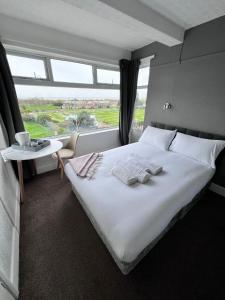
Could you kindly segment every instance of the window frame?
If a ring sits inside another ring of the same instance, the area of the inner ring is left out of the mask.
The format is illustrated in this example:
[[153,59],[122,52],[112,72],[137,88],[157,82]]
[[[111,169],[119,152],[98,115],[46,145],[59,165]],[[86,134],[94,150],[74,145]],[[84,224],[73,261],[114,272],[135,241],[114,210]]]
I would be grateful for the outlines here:
[[[100,83],[97,80],[97,69],[103,69],[111,71],[119,71],[119,66],[108,66],[95,63],[91,62],[84,62],[78,59],[72,58],[60,58],[53,55],[43,55],[33,54],[11,50],[7,50],[7,54],[16,56],[21,57],[35,59],[43,61],[45,70],[46,78],[44,79],[27,77],[19,76],[12,76],[13,78],[14,84],[21,85],[45,86],[56,87],[66,87],[77,88],[100,89],[111,89],[120,90],[120,84],[116,84]],[[74,63],[78,63],[87,65],[92,66],[93,83],[89,84],[83,83],[75,83],[67,82],[55,81],[53,77],[53,72],[51,63],[51,59],[69,62]]]
[[[97,70],[99,69],[100,70],[112,71],[116,71],[120,73],[119,67],[117,68],[111,68],[107,67],[109,68],[102,66],[96,66],[96,83],[102,85],[102,84],[105,85],[109,86],[110,84],[111,86],[113,85],[109,83],[102,83],[98,82]],[[120,84],[112,84],[117,86],[119,86],[120,88]]]
[[30,55],[28,55],[14,51],[8,51],[7,49],[6,54],[9,55],[14,56],[21,57],[25,58],[38,60],[43,62],[45,74],[46,78],[37,78],[22,76],[18,76],[12,75],[13,79],[22,79],[31,80],[42,81],[40,82],[45,81],[49,79],[48,76],[48,72],[46,67],[46,63],[44,57],[41,57],[28,54]]

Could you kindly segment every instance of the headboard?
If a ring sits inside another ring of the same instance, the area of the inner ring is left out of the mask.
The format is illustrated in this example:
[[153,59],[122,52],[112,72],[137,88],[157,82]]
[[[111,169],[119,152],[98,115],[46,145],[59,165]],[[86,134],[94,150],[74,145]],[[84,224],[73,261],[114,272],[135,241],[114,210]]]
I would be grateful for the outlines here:
[[[162,124],[162,123],[153,122],[152,121],[151,126],[163,129],[173,130],[177,129],[177,131],[186,134],[202,138],[220,140],[225,140],[225,136],[220,135],[216,134],[208,133],[200,131],[194,130],[189,129],[171,125]],[[223,149],[223,150],[218,157],[216,161],[216,172],[212,180],[212,182],[223,187],[225,187],[225,149]]]

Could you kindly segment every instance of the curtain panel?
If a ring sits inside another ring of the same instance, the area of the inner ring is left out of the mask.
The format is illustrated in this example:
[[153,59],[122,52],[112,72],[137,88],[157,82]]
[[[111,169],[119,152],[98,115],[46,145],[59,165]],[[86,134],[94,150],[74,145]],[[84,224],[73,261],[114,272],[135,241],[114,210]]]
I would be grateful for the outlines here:
[[[0,41],[0,110],[1,122],[3,123],[4,133],[5,138],[8,145],[9,146],[15,142],[15,133],[25,130],[24,127],[19,107],[18,101],[14,84],[9,65],[7,59],[5,49]],[[23,161],[24,179],[29,179],[31,176],[31,169],[30,165],[28,161]],[[13,167],[17,175],[17,170],[16,165],[13,161]]]
[[2,44],[0,42],[0,111],[4,125],[6,129],[8,137],[9,145],[15,142],[15,133],[20,131],[24,131],[24,127],[22,119],[20,112],[16,93],[13,81],[8,63],[5,50]]
[[119,127],[119,134],[121,145],[125,145],[129,143],[129,135],[131,127],[132,122],[135,103],[137,90],[137,84],[140,61],[139,59],[131,60],[122,59],[120,62],[120,104]]

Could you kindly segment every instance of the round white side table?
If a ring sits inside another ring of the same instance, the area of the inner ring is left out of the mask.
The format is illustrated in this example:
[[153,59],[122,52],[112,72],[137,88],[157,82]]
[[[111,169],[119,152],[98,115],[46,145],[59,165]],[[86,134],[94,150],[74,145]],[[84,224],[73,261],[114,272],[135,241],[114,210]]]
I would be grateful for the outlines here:
[[57,153],[57,151],[61,149],[63,145],[62,142],[55,140],[50,140],[50,145],[49,145],[41,150],[36,152],[13,149],[14,148],[10,147],[4,150],[4,158],[8,160],[13,160],[17,161],[18,173],[19,177],[20,191],[20,198],[22,204],[24,200],[24,187],[23,170],[22,161],[25,160],[33,160],[50,155],[53,153]]

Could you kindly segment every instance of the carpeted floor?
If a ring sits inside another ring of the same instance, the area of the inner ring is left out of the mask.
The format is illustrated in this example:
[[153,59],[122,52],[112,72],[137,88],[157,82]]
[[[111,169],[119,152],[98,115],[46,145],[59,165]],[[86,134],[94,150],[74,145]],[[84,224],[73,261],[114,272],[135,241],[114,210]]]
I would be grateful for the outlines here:
[[20,272],[20,300],[26,300],[71,300],[140,300],[144,299],[155,300],[200,300],[225,300],[225,199],[211,192],[206,195],[191,211],[183,220],[178,222],[174,227],[141,262],[129,275],[125,276],[119,270],[92,226],[74,195],[67,180],[60,181],[57,171],[35,177],[26,187],[27,200],[21,208]]

